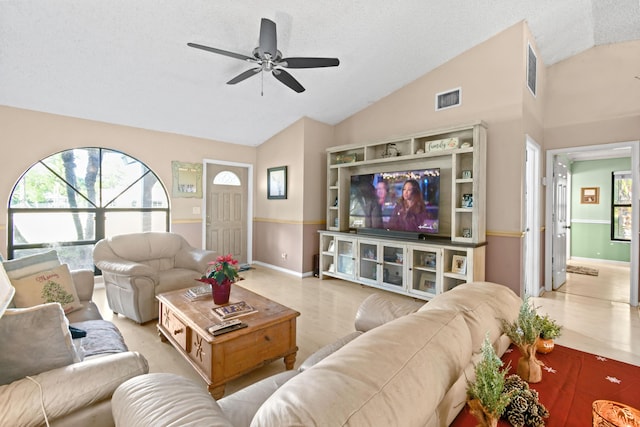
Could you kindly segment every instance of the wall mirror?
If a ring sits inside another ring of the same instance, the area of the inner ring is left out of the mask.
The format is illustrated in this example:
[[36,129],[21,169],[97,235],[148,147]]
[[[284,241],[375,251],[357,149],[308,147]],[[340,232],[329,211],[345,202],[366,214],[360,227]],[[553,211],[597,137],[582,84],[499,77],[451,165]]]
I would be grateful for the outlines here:
[[172,161],[172,171],[173,179],[172,196],[175,198],[202,198],[202,184],[203,168],[202,164]]

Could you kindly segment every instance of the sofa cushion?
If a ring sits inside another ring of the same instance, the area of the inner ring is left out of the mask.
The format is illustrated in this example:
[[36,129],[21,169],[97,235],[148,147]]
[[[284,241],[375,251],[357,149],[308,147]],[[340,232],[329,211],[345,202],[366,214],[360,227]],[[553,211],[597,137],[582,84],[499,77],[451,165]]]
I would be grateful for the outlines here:
[[170,233],[158,232],[148,232],[144,233],[138,233],[117,235],[109,238],[109,244],[112,251],[120,258],[137,262],[146,263],[152,260],[158,260],[151,266],[155,269],[162,270],[173,267],[173,262],[177,252],[181,250],[183,239],[178,235]]
[[288,370],[271,376],[257,382],[247,387],[233,393],[221,399],[217,402],[220,407],[234,427],[248,427],[257,411],[266,400],[280,387],[289,380],[301,372],[297,370]]
[[505,286],[488,282],[475,282],[460,285],[449,291],[439,295],[421,308],[421,312],[433,310],[456,310],[462,313],[470,330],[472,350],[477,354],[480,350],[486,333],[488,332],[490,341],[495,347],[499,339],[503,334],[502,330],[501,319],[512,321],[517,317],[521,302],[518,296]]
[[0,340],[2,347],[0,354],[0,384],[7,384],[29,375],[33,375],[56,368],[69,365],[79,361],[68,327],[68,322],[59,303],[50,303],[22,309],[8,309],[0,320]]
[[60,261],[57,254],[56,250],[47,251],[11,260],[3,261],[3,265],[10,279],[17,279],[37,273],[41,271],[52,269],[60,265]]
[[301,372],[306,370],[313,366],[337,350],[350,342],[354,339],[364,333],[360,331],[355,331],[332,342],[319,349],[312,354],[300,365],[299,370]]
[[44,303],[59,302],[66,313],[81,309],[83,305],[80,303],[67,263],[51,269],[42,271],[17,279],[13,279],[12,283],[16,290],[14,300],[16,307],[28,307]]
[[[202,385],[185,378],[173,374],[163,373],[153,373],[133,378],[120,385],[114,393],[112,398],[113,416],[116,425],[124,426],[151,427],[161,426],[170,427],[208,426],[233,427],[230,421],[226,418],[216,402],[208,393],[204,392]],[[155,396],[153,392],[158,389],[158,384],[162,385],[168,391]]]
[[[299,375],[289,380],[269,398],[256,414],[251,426],[296,425],[381,425],[430,426],[440,425],[436,409],[449,387],[456,382],[466,366],[470,363],[471,353],[469,331],[462,315],[453,311],[432,310],[407,315],[367,332]],[[416,406],[416,396],[420,396],[420,404]],[[336,399],[336,392],[341,396]]]

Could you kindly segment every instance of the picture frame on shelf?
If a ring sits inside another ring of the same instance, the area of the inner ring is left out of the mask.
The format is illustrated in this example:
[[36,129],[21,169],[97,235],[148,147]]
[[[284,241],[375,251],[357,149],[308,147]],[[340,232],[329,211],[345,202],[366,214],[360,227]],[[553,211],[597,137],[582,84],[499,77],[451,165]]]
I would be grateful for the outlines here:
[[428,252],[424,254],[424,256],[423,265],[428,268],[435,268],[436,266],[436,253],[432,252]]
[[287,166],[280,166],[280,167],[267,168],[267,199],[287,199]]
[[466,274],[467,264],[467,258],[466,256],[458,255],[453,255],[452,260],[452,264],[451,269],[452,273],[461,274],[465,275]]
[[462,195],[461,206],[463,208],[472,208],[473,206],[473,195],[469,193],[466,193]]
[[430,280],[432,276],[427,273],[423,273],[420,275],[420,279],[418,284],[418,288],[420,291],[427,292],[432,290],[435,291],[435,282],[432,280]]
[[328,246],[328,247],[327,251],[329,252],[333,252],[335,248],[334,240],[331,240]]

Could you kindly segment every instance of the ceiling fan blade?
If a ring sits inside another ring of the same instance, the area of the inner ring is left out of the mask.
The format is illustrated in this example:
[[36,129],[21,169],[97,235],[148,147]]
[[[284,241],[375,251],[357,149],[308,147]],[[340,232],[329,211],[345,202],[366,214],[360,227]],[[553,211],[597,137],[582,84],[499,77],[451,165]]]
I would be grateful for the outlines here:
[[284,58],[278,65],[289,68],[308,68],[329,67],[338,66],[340,62],[338,58],[327,58],[305,57],[292,57],[290,58]]
[[238,83],[248,78],[257,74],[261,71],[261,70],[260,66],[256,68],[250,69],[240,74],[227,82],[230,85]]
[[277,54],[277,43],[276,26],[275,22],[262,17],[260,31],[259,46],[258,50],[261,57],[266,57],[266,55],[270,55],[271,58],[275,58]]
[[278,69],[274,69],[272,72],[275,78],[293,90],[298,93],[305,91],[305,88],[290,74],[284,70]]
[[215,53],[234,58],[247,61],[255,61],[255,58],[241,54],[236,53],[223,50],[194,43],[187,43],[188,46],[199,49]]

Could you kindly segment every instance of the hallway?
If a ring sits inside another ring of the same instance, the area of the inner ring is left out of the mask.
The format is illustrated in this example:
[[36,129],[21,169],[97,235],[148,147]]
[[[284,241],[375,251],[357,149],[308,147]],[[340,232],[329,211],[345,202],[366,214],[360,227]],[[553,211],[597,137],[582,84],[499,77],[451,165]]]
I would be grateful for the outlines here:
[[567,265],[587,267],[597,269],[599,274],[595,276],[573,273],[567,273],[567,281],[556,291],[563,293],[582,296],[616,302],[629,303],[630,289],[630,266],[627,264],[603,262],[591,260],[569,260]]

